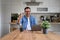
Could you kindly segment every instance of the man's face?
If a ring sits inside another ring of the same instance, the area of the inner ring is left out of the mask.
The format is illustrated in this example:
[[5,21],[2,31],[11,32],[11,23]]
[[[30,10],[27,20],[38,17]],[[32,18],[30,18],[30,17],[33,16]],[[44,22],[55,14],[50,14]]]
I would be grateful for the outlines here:
[[30,14],[30,9],[26,9],[25,12],[25,13],[28,17]]

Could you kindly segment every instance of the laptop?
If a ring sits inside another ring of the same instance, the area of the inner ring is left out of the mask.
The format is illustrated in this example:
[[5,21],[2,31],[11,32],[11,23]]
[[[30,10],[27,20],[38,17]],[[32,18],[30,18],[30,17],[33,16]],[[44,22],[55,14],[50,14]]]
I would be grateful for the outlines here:
[[41,26],[39,25],[33,25],[31,29],[33,30],[31,31],[41,31]]

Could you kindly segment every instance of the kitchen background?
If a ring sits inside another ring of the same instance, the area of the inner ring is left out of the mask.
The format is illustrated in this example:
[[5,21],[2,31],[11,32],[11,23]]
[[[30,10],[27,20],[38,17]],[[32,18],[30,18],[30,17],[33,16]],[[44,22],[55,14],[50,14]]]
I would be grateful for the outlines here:
[[[3,36],[9,33],[9,26],[10,26],[9,22],[11,22],[11,13],[16,13],[21,14],[19,13],[24,13],[24,9],[27,5],[26,6],[25,2],[30,2],[32,0],[0,0],[0,12],[1,10],[0,15],[0,36]],[[36,2],[41,2],[43,3],[38,6],[29,6],[31,9],[31,14],[35,16],[36,16],[37,20],[41,20],[39,19],[40,15],[55,15],[55,13],[59,13],[60,15],[60,0],[36,0]],[[60,32],[60,28],[59,30],[60,26],[59,28],[60,24],[53,24],[50,30],[51,30],[55,31]],[[36,10],[40,10],[36,8],[48,8],[48,10],[46,11],[38,11]],[[39,16],[38,17],[38,15],[39,15]]]

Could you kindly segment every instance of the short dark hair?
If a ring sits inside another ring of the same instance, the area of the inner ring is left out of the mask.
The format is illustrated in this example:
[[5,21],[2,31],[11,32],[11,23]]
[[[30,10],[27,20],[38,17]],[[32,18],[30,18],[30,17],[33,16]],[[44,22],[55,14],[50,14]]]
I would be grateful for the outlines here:
[[25,9],[23,10],[30,9],[30,7],[25,7]]

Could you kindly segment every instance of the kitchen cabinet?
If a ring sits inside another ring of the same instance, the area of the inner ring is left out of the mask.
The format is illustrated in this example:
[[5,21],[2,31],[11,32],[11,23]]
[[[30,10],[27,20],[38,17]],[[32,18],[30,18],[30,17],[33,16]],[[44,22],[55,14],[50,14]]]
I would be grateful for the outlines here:
[[8,23],[10,24],[9,27],[9,32],[11,32],[17,29],[19,29],[19,24],[11,22],[12,23]]

